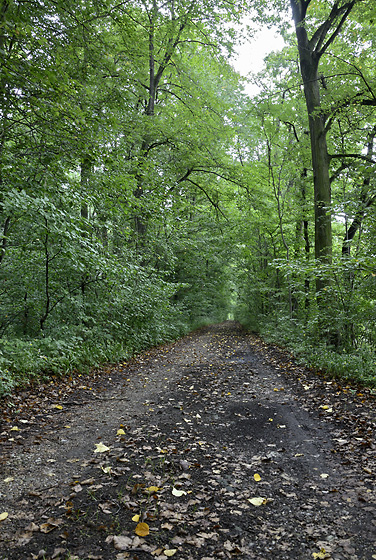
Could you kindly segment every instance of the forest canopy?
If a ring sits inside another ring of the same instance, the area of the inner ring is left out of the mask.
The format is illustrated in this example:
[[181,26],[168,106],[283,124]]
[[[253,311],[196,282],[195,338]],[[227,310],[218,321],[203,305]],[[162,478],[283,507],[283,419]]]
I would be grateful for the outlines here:
[[[0,7],[1,82],[0,86],[0,390],[3,394],[32,378],[77,371],[105,361],[123,360],[139,350],[173,339],[201,325],[233,318],[270,340],[288,347],[305,362],[338,375],[373,385],[375,381],[376,308],[375,197],[376,78],[374,60],[376,44],[376,6],[372,0],[279,0],[267,1],[143,0],[139,1],[3,0]],[[262,26],[277,26],[286,47],[267,56],[262,72],[249,78],[259,87],[257,95],[247,96],[244,78],[233,69],[233,56],[238,44]],[[244,21],[250,22],[250,29],[242,31]]]

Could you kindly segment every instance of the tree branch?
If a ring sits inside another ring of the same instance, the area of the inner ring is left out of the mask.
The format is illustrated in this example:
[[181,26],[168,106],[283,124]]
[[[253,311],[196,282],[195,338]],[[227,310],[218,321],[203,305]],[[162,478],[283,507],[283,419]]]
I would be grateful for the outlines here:
[[188,178],[184,179],[190,183],[203,192],[209,201],[216,210],[218,212],[227,220],[227,217],[223,212],[219,206],[210,196],[207,192],[202,186]]
[[376,164],[376,161],[372,159],[373,158],[367,155],[350,153],[341,153],[339,154],[334,154],[332,155],[328,154],[330,160],[333,159],[347,159],[345,158],[359,159],[365,161],[369,163]]
[[[331,13],[326,21],[323,25],[326,29],[323,29],[319,39],[316,45],[316,52],[320,58],[326,51],[333,42],[340,32],[345,22],[352,10],[357,0],[352,0],[338,9],[338,0],[335,4],[332,9]],[[329,30],[333,23],[341,14],[343,14],[339,23],[325,44],[321,47],[326,37]]]

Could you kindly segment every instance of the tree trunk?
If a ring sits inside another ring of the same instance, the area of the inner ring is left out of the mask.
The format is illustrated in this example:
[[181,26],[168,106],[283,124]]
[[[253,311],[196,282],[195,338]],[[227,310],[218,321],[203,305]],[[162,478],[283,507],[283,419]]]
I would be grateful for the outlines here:
[[[364,177],[363,182],[362,190],[360,198],[360,208],[358,209],[350,226],[347,230],[342,245],[342,257],[349,257],[351,252],[351,244],[357,232],[361,226],[367,209],[375,202],[375,196],[370,196],[370,191],[371,179],[369,174]],[[374,153],[374,142],[376,135],[376,127],[369,135],[367,145],[367,156],[371,161]]]
[[[331,214],[331,189],[329,173],[329,158],[325,125],[325,117],[321,110],[320,87],[320,80],[318,74],[318,66],[321,54],[316,52],[309,40],[307,32],[304,26],[305,14],[300,1],[291,0],[291,4],[298,42],[298,47],[301,73],[308,116],[314,184],[315,239],[315,258],[322,264],[332,264],[332,237]],[[331,281],[327,278],[317,277],[315,290],[319,293],[328,286]]]

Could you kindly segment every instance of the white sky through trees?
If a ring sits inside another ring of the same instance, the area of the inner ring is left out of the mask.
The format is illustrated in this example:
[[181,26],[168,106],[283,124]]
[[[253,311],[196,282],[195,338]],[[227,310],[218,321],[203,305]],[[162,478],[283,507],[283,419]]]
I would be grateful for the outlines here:
[[[277,29],[270,29],[264,28],[242,44],[237,48],[238,56],[233,59],[232,63],[236,71],[246,78],[249,73],[255,74],[263,68],[265,56],[271,52],[281,50],[284,46],[284,41]],[[254,84],[250,83],[245,86],[246,93],[251,96],[257,94],[260,89]]]

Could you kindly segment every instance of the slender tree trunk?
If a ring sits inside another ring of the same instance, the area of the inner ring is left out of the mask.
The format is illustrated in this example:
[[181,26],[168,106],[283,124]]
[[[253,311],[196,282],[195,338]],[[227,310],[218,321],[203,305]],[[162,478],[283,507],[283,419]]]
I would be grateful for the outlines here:
[[[362,190],[360,198],[360,208],[358,209],[350,226],[346,231],[345,237],[342,244],[342,256],[345,257],[345,256],[349,257],[351,252],[351,244],[357,232],[361,227],[366,211],[375,201],[375,196],[371,196],[369,195],[371,180],[370,175],[364,176]],[[374,153],[374,142],[376,135],[376,127],[369,135],[367,145],[367,155],[371,160]]]
[[[8,242],[8,233],[10,226],[11,220],[12,219],[8,216],[5,220],[3,227],[3,231],[2,236],[0,247],[0,267],[2,263],[5,256],[7,244]],[[0,188],[2,182],[0,178]]]
[[80,178],[82,195],[83,197],[81,203],[81,217],[87,220],[89,217],[89,207],[87,203],[84,199],[86,195],[89,185],[90,178],[92,171],[92,166],[91,159],[87,156],[83,156],[81,162],[81,167]]
[[49,315],[50,311],[50,306],[51,302],[50,295],[50,258],[49,245],[48,222],[46,218],[45,220],[46,233],[43,244],[44,245],[45,259],[44,265],[45,265],[44,275],[45,275],[44,282],[45,280],[45,301],[44,312],[40,319],[40,330],[43,331],[45,323]]

